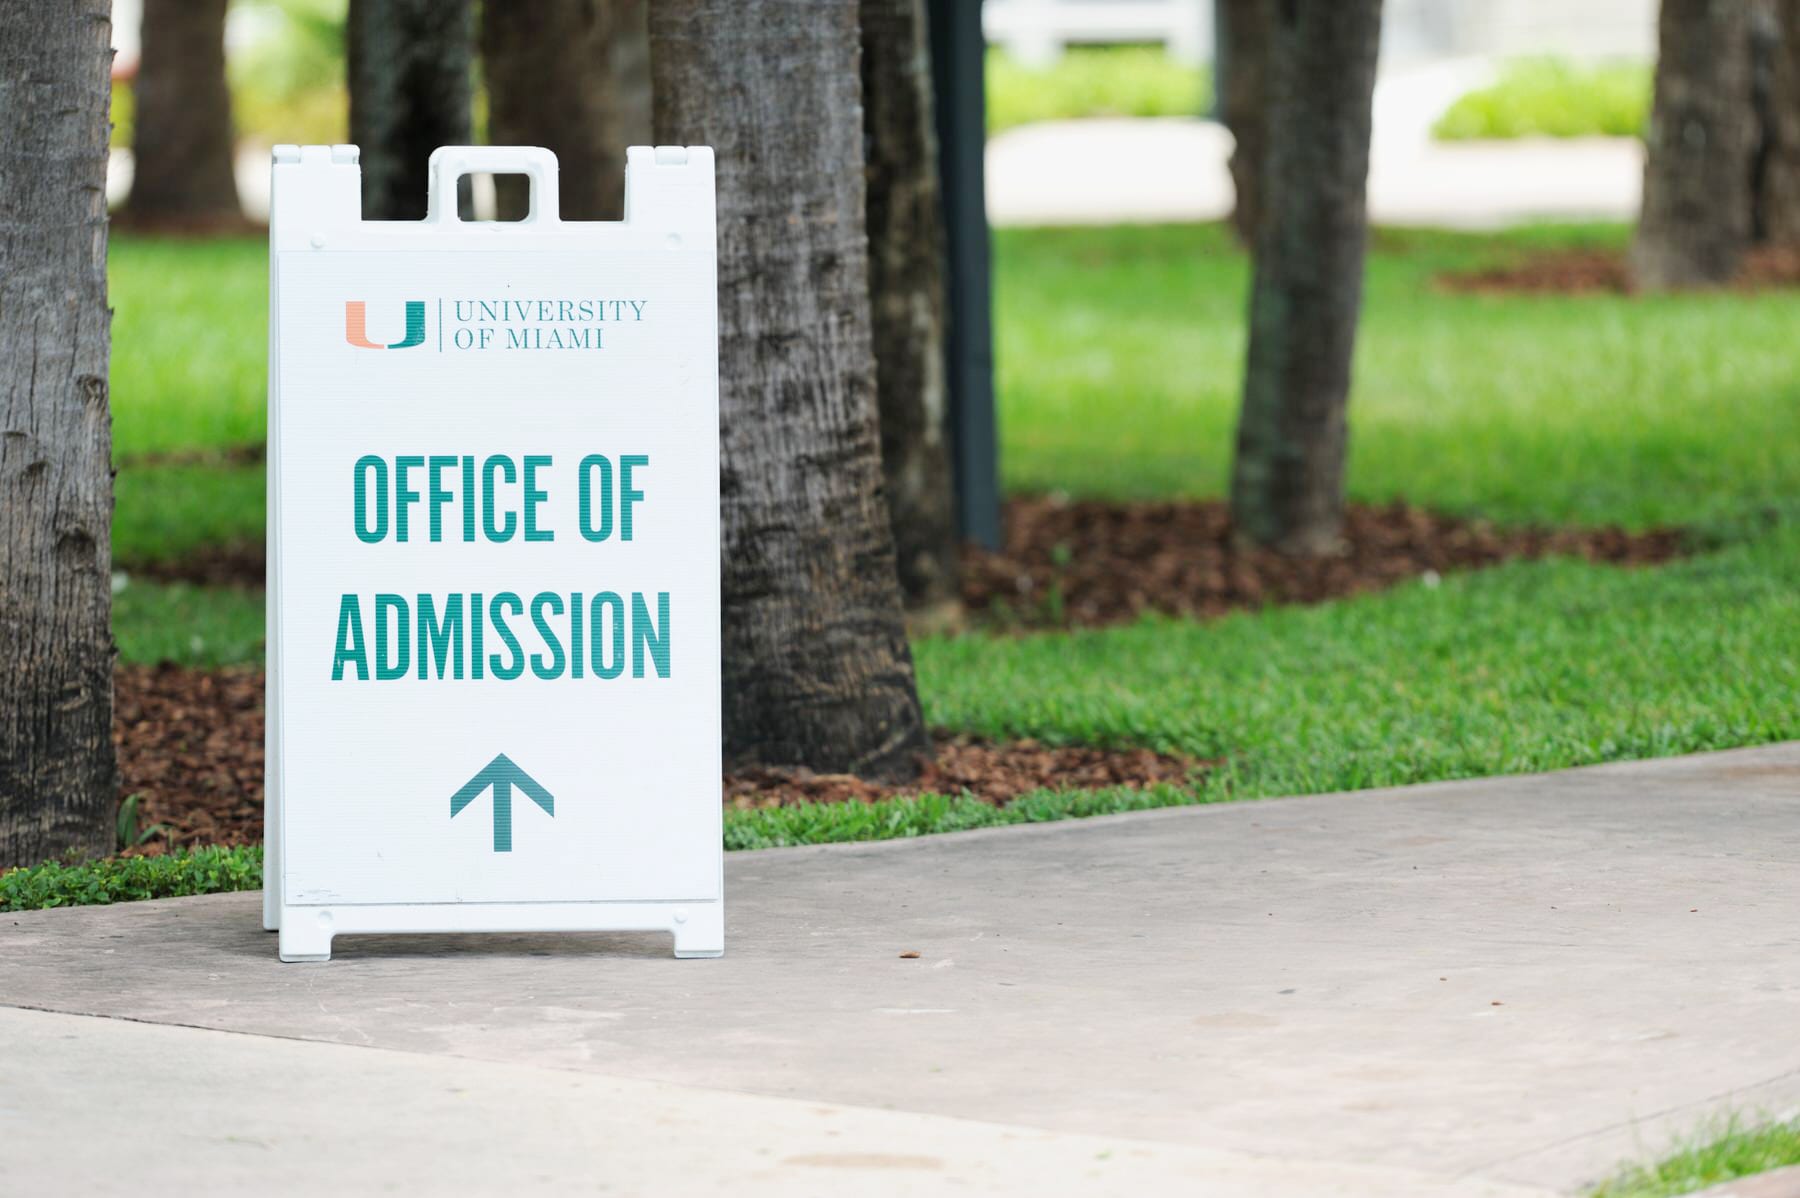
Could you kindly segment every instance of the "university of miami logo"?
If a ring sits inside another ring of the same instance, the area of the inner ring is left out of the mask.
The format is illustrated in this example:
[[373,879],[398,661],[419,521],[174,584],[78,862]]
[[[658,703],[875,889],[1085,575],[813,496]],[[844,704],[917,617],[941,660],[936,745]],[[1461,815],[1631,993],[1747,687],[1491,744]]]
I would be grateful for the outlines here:
[[366,305],[364,301],[347,301],[345,305],[345,336],[348,343],[359,348],[376,349],[405,349],[419,346],[425,342],[425,301],[405,301],[405,334],[404,339],[384,346],[368,339],[366,331]]

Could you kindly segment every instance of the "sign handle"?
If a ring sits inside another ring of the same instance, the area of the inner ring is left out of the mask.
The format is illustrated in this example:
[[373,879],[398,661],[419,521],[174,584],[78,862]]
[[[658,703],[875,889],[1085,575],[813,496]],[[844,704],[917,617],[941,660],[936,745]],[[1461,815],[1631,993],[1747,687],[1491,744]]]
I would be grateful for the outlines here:
[[477,172],[526,175],[529,180],[528,214],[517,224],[526,225],[555,224],[559,222],[558,162],[553,152],[541,147],[477,146],[447,146],[433,151],[428,165],[429,185],[427,223],[452,225],[460,223],[456,200],[458,182],[465,175]]

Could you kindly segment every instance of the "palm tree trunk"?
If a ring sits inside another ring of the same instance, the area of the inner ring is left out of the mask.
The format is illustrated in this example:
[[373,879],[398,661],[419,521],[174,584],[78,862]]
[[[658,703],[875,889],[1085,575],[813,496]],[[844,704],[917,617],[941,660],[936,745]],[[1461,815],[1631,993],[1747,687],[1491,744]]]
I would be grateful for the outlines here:
[[1233,135],[1234,145],[1229,164],[1236,194],[1231,223],[1242,245],[1253,247],[1262,208],[1261,178],[1267,149],[1268,29],[1270,0],[1216,0],[1220,5],[1220,33],[1225,44],[1219,56],[1224,64],[1220,85],[1219,104],[1221,119]]
[[[648,74],[640,70],[628,79],[620,68],[641,56],[646,35],[646,0],[540,0],[529,6],[483,5],[481,44],[489,102],[489,140],[494,144],[527,144],[549,147],[559,158],[562,218],[573,220],[617,220],[622,216],[624,153],[626,146],[650,142],[648,99],[627,95],[632,86],[648,91]],[[523,216],[529,199],[523,176],[501,176],[496,179],[498,217],[513,221]]]
[[108,391],[109,323],[105,268],[110,46],[110,0],[38,0],[0,6],[0,209],[8,226],[0,241],[0,641],[7,653],[0,675],[0,868],[71,854],[88,857],[112,852],[117,780],[113,745],[110,536],[112,501]]
[[1800,0],[1774,0],[1776,36],[1772,48],[1768,86],[1769,120],[1765,130],[1766,145],[1762,181],[1762,203],[1763,233],[1769,242],[1790,246],[1800,246]]
[[202,227],[242,220],[233,169],[233,137],[230,97],[225,73],[224,28],[227,0],[145,0],[142,12],[142,54],[135,85],[134,174],[125,212],[133,222],[151,225]]
[[[467,145],[471,139],[472,0],[350,0],[346,28],[351,140],[360,147],[363,217],[370,220],[415,220],[424,218],[427,201],[427,166],[430,154],[442,145]],[[467,181],[462,184],[460,208],[467,213]]]
[[1662,0],[1659,22],[1659,52],[1647,146],[1641,215],[1630,258],[1635,285],[1651,290],[1723,284],[1734,277],[1753,228],[1751,188],[1756,132],[1752,87],[1749,5],[1743,0]]
[[949,448],[945,354],[944,233],[939,191],[930,58],[923,0],[861,0],[863,99],[868,160],[866,216],[869,234],[871,306],[880,413],[882,459],[903,597],[908,607],[940,622],[958,605],[959,579],[955,492]]
[[656,130],[660,143],[713,145],[718,160],[724,734],[727,765],[773,764],[894,779],[914,774],[927,746],[903,627],[891,531],[883,497],[875,373],[870,328],[856,0],[658,0],[649,14]]
[[1380,26],[1380,0],[1285,0],[1270,13],[1270,107],[1262,216],[1256,233],[1248,357],[1230,498],[1238,536],[1292,554],[1323,554],[1337,550],[1343,515],[1348,393],[1360,306],[1366,232],[1366,198],[1372,99]]

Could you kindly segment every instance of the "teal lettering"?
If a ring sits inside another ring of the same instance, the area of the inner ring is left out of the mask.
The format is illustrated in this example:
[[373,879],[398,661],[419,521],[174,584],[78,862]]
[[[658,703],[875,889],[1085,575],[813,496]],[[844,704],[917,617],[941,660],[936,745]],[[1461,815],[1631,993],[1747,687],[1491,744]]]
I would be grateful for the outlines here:
[[355,665],[358,681],[368,681],[369,671],[359,599],[356,594],[343,594],[341,598],[335,653],[332,669],[332,681],[342,681],[345,664]]
[[523,460],[524,514],[524,540],[528,542],[546,542],[554,540],[553,530],[538,530],[536,510],[539,503],[547,499],[547,493],[536,487],[536,472],[539,467],[548,467],[552,462],[550,455],[526,455]]
[[575,679],[581,679],[584,675],[583,644],[583,596],[577,592],[570,595],[570,639],[569,662],[571,676]]
[[649,459],[647,455],[629,454],[620,457],[620,528],[622,541],[633,540],[633,504],[645,497],[643,491],[632,489],[632,469],[637,466],[647,466]]
[[419,679],[428,679],[428,666],[435,663],[437,678],[445,678],[447,659],[452,669],[451,676],[459,680],[464,676],[463,653],[463,598],[460,593],[446,596],[443,621],[438,621],[435,603],[431,595],[422,593],[417,596],[418,654],[417,670]]
[[[357,460],[353,471],[354,519],[356,536],[365,543],[377,543],[386,538],[388,531],[388,476],[385,458],[375,455],[365,455]],[[368,521],[367,481],[371,468],[374,473],[376,498],[374,506],[375,523],[372,527]]]
[[496,679],[513,680],[521,676],[525,665],[524,656],[516,636],[506,622],[501,609],[509,606],[515,616],[524,614],[524,603],[516,593],[502,592],[494,596],[489,609],[489,618],[497,634],[510,653],[508,664],[502,665],[500,653],[490,655],[489,666]]
[[[375,598],[376,643],[375,664],[376,679],[382,681],[393,680],[403,677],[408,671],[410,663],[410,628],[406,602],[402,596],[380,592]],[[390,623],[394,626],[394,635],[390,641]],[[395,617],[390,622],[389,612]],[[390,646],[394,651],[390,656]]]
[[424,458],[419,455],[402,455],[395,458],[394,470],[396,507],[395,528],[396,542],[408,542],[409,516],[409,506],[420,499],[420,492],[408,486],[408,471],[413,468],[423,468]]
[[471,635],[470,642],[470,671],[472,679],[479,680],[484,678],[485,662],[483,654],[483,614],[485,610],[482,593],[473,593],[470,597],[469,610]]
[[475,503],[475,465],[473,456],[466,456],[461,457],[463,541],[471,544],[475,539],[476,508]]
[[540,592],[532,601],[530,610],[533,624],[539,635],[553,655],[547,664],[542,654],[534,653],[531,659],[532,672],[540,679],[549,680],[560,677],[564,671],[565,663],[564,651],[558,638],[544,617],[544,609],[548,608],[560,617],[564,611],[564,604],[560,596],[550,592]]
[[488,540],[498,542],[510,541],[515,534],[517,521],[515,513],[509,510],[505,514],[505,525],[495,525],[495,476],[497,472],[503,474],[506,483],[511,484],[517,480],[516,466],[508,456],[496,454],[489,457],[483,465],[483,528]]
[[[613,679],[622,675],[626,662],[625,604],[620,595],[609,591],[595,594],[590,612],[591,665],[595,676],[604,679]],[[611,637],[605,637],[604,615],[610,609]],[[609,639],[611,644],[611,663],[606,662],[603,647]]]
[[[586,540],[594,542],[604,541],[611,535],[613,527],[613,469],[610,460],[602,454],[590,454],[581,461],[578,473],[578,512],[580,533]],[[599,523],[595,525],[593,518],[592,472],[598,469],[600,498]]]
[[443,469],[457,466],[458,458],[450,455],[432,455],[429,459],[429,474],[428,481],[430,505],[429,518],[429,537],[431,542],[440,542],[442,538],[442,507],[454,498],[454,492],[440,484],[440,474]]
[[670,605],[668,592],[658,593],[658,618],[660,633],[652,623],[642,593],[632,592],[633,651],[632,656],[632,677],[638,678],[644,677],[644,656],[647,647],[657,675],[666,679],[670,675]]

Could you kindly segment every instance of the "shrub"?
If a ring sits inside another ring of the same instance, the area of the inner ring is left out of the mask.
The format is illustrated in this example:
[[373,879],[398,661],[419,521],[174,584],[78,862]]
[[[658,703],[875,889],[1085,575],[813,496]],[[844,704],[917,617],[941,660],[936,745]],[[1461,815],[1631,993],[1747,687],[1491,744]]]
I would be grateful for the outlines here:
[[986,62],[987,121],[989,134],[1032,122],[1100,116],[1202,116],[1210,106],[1212,92],[1210,71],[1176,63],[1157,47],[1075,47],[1066,52],[1056,63],[1044,68],[1023,67],[1000,50],[990,50]]
[[50,862],[0,873],[0,911],[14,911],[258,889],[262,883],[262,846],[236,846],[179,850],[163,856],[117,857],[77,863]]
[[1433,126],[1433,136],[1440,140],[1505,139],[1525,137],[1642,136],[1651,104],[1652,69],[1646,64],[1578,64],[1557,58],[1522,59],[1508,64],[1494,83],[1460,97]]

